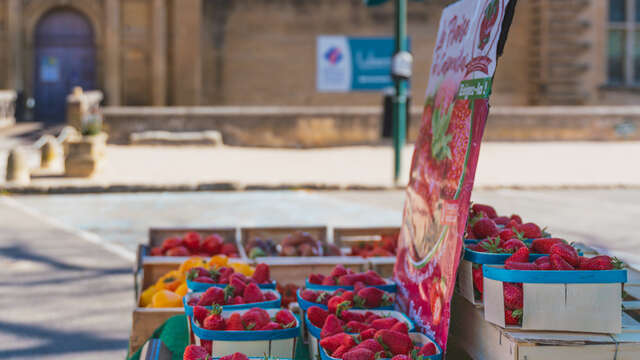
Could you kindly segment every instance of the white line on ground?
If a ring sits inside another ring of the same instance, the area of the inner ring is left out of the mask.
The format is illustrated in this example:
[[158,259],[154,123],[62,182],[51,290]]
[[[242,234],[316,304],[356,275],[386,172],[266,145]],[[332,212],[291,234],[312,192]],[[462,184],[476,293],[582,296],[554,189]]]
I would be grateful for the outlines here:
[[0,196],[0,202],[19,210],[29,215],[33,216],[50,225],[56,227],[73,234],[86,241],[99,246],[110,252],[119,256],[131,262],[135,261],[135,253],[120,245],[106,241],[96,234],[75,228],[60,221],[44,214],[35,209],[28,207],[9,197],[5,196]]

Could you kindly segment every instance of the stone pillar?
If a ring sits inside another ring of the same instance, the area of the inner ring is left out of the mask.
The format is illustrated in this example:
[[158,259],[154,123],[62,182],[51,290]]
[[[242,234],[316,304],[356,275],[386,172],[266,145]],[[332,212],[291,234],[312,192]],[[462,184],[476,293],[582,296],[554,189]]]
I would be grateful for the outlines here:
[[23,66],[23,8],[22,6],[23,0],[8,0],[8,19],[7,24],[9,41],[9,45],[8,54],[9,52],[8,81],[9,87],[17,91],[24,91]]
[[153,0],[153,29],[152,33],[153,39],[152,70],[152,104],[156,106],[163,106],[167,104],[167,27],[167,11],[166,0]]
[[202,0],[174,0],[172,12],[172,35],[171,39],[172,51],[172,105],[197,105],[201,104],[202,88],[202,67],[201,46]]
[[30,174],[27,162],[27,157],[25,153],[20,149],[16,148],[11,150],[7,159],[6,178],[7,182],[22,183],[22,184],[30,182]]
[[105,16],[106,22],[104,43],[105,45],[105,74],[104,78],[105,88],[110,105],[121,105],[121,81],[120,60],[120,0],[105,0]]

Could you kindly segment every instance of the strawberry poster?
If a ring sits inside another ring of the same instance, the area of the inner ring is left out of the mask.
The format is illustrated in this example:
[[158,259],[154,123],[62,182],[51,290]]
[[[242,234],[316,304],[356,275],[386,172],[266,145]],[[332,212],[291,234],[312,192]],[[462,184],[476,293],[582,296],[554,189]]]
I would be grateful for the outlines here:
[[504,44],[516,0],[490,0],[461,0],[445,8],[440,21],[430,74],[420,132],[416,141],[404,210],[399,249],[394,275],[399,287],[398,298],[401,309],[411,316],[420,330],[435,339],[444,350],[446,346],[450,315],[450,304],[458,267],[480,145],[489,109],[488,102],[498,54]]

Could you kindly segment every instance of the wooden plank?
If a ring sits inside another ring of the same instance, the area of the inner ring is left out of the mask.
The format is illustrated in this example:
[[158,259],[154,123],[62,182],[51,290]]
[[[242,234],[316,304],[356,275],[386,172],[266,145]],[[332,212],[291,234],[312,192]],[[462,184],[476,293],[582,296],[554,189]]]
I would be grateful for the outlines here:
[[132,327],[129,345],[129,353],[131,354],[138,350],[159,326],[163,324],[166,320],[175,315],[184,314],[184,308],[159,308],[155,309],[151,308],[135,308],[132,314]]
[[217,234],[221,236],[226,242],[236,243],[237,237],[237,229],[234,227],[151,227],[149,230],[149,246],[151,247],[160,246],[164,240],[169,237],[183,237],[188,232],[194,231],[200,234],[203,238],[210,235]]

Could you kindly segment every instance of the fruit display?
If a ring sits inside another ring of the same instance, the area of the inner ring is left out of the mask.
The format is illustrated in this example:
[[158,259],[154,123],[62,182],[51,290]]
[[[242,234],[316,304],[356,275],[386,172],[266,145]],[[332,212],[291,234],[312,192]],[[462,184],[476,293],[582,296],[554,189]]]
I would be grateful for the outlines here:
[[348,360],[372,360],[381,359],[404,360],[438,360],[442,359],[442,354],[440,348],[429,338],[423,334],[414,332],[410,333],[403,333],[387,330],[379,330],[370,338],[363,340],[359,337],[348,338],[349,335],[344,333],[338,334],[324,340],[326,347],[322,347],[321,356],[323,360],[339,359]]
[[[219,265],[212,268],[203,267],[202,266],[191,268],[187,274],[187,284],[189,289],[196,291],[204,291],[211,287],[225,287],[229,285],[233,286],[236,290],[243,289],[248,285],[252,283],[263,288],[275,288],[274,284],[270,277],[270,273],[269,266],[261,262],[254,267],[249,267],[248,271],[243,272],[237,271],[238,267],[233,264]],[[247,272],[251,272],[250,276],[245,275]]]
[[531,222],[525,223],[519,215],[513,213],[510,217],[504,216],[498,216],[497,212],[492,206],[483,204],[473,204],[470,209],[466,230],[465,239],[478,239],[478,240],[499,238],[502,241],[507,241],[511,239],[516,239],[520,240],[546,237],[550,237],[545,228],[541,229],[537,224]]
[[225,242],[224,238],[218,234],[214,234],[207,236],[203,239],[199,233],[194,231],[189,231],[182,237],[171,237],[165,238],[160,246],[150,248],[150,256],[193,256],[208,257],[218,255],[223,255],[234,258],[239,257],[239,252],[235,243],[231,242]]
[[382,289],[386,291],[395,292],[396,288],[395,284],[383,278],[375,271],[371,270],[365,272],[357,273],[350,269],[346,268],[342,265],[338,263],[332,270],[329,275],[317,274],[311,274],[306,282],[306,287],[310,289],[335,290],[341,288],[347,290],[354,290],[356,286],[360,287],[369,286],[373,286]]
[[245,250],[248,257],[254,259],[259,257],[276,256],[319,256],[323,255],[323,250],[322,243],[313,237],[310,233],[301,231],[296,231],[285,236],[279,244],[271,239],[251,238],[245,246]]
[[278,283],[276,286],[277,291],[281,294],[281,306],[287,309],[290,303],[296,302],[296,294],[299,288],[296,284],[282,284]]
[[368,287],[358,284],[353,291],[340,289],[331,292],[327,291],[307,289],[299,289],[297,293],[298,303],[302,309],[306,311],[311,306],[317,306],[326,310],[330,307],[335,308],[341,303],[345,301],[350,302],[353,308],[366,309],[393,309],[394,295],[383,290],[373,287]]
[[350,246],[348,256],[358,256],[366,258],[373,257],[395,257],[396,253],[397,243],[399,234],[392,235],[380,235],[380,241],[372,241],[366,242],[360,241],[355,244]]
[[183,297],[183,301],[187,315],[190,315],[213,307],[217,305],[221,306],[225,309],[230,308],[261,307],[265,308],[276,307],[280,307],[280,295],[274,290],[265,290],[258,288],[255,283],[250,283],[242,289],[239,289],[231,285],[227,285],[224,289],[216,287],[212,287],[201,293],[188,293]]

